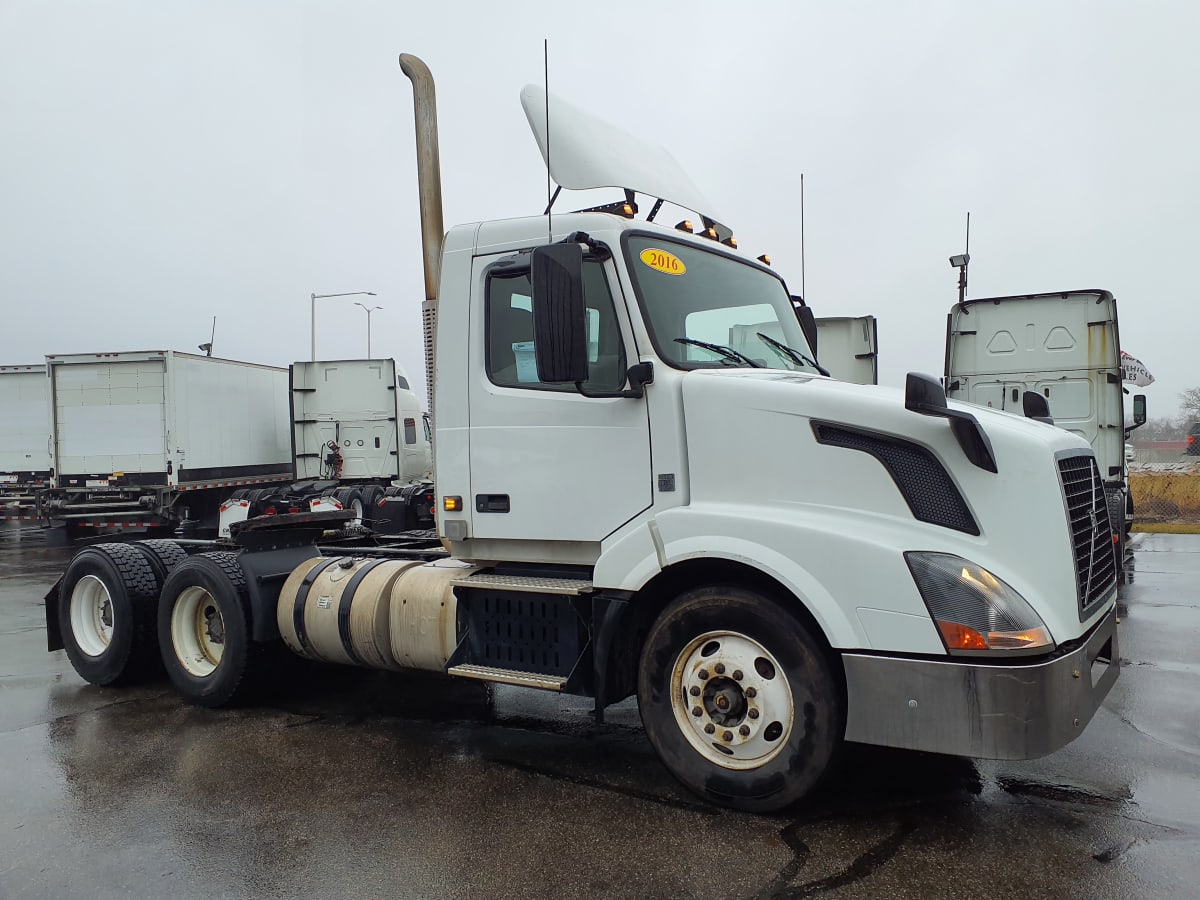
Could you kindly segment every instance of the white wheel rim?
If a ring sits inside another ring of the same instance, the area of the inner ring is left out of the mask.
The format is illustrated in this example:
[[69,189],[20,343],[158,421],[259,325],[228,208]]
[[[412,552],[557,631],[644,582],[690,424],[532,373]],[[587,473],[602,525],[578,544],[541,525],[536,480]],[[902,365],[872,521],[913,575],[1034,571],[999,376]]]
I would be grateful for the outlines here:
[[171,616],[171,634],[173,647],[177,660],[190,675],[203,678],[211,675],[219,665],[222,657],[225,637],[224,623],[218,605],[210,592],[201,587],[194,586],[183,589],[176,601]]
[[349,524],[354,525],[362,525],[364,509],[361,498],[355,498],[351,504],[351,509],[353,513],[353,517]]
[[707,632],[691,641],[678,656],[671,674],[671,704],[678,726],[689,742],[707,761],[726,769],[745,770],[761,767],[775,758],[785,748],[794,724],[794,702],[786,675],[774,656],[757,641],[736,632]]
[[89,657],[99,657],[109,648],[115,629],[115,614],[110,594],[104,582],[95,576],[85,575],[73,587],[70,599],[70,617],[72,633],[80,650]]

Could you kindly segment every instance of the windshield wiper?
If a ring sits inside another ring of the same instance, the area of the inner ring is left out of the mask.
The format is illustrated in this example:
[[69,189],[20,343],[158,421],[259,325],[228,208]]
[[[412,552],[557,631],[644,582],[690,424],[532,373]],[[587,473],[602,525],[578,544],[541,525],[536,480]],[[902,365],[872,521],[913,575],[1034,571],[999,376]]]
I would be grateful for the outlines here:
[[830,376],[830,372],[814,360],[801,352],[776,340],[765,334],[758,332],[757,337],[766,343],[782,358],[789,358],[794,363],[800,365],[806,364],[817,370],[821,375]]
[[687,337],[676,337],[674,341],[682,344],[698,346],[708,350],[720,356],[725,360],[745,364],[751,367],[763,367],[759,363],[730,347]]

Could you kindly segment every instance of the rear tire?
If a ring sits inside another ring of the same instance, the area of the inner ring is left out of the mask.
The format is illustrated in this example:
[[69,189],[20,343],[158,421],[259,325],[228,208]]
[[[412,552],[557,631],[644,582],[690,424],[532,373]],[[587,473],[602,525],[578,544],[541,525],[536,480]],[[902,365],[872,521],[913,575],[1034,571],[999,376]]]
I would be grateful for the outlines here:
[[685,592],[662,613],[649,632],[640,663],[638,693],[641,715],[648,737],[669,771],[690,790],[716,804],[746,811],[769,812],[785,808],[813,791],[834,763],[845,731],[844,694],[823,647],[798,620],[770,597],[736,586],[709,586]]
[[62,642],[73,667],[84,680],[99,686],[112,686],[134,682],[156,672],[159,655],[155,627],[155,607],[160,584],[153,569],[142,553],[129,544],[105,543],[81,549],[71,560],[61,583],[58,616]]
[[383,488],[377,485],[368,485],[362,489],[362,503],[366,520],[373,520],[379,517],[380,512],[378,506],[380,501],[384,496],[384,492]]
[[344,510],[352,511],[353,515],[347,525],[357,526],[362,524],[364,505],[362,491],[356,488],[341,488],[335,492],[334,496],[342,506]]
[[159,591],[172,570],[189,555],[176,541],[162,539],[140,540],[129,545],[135,548],[141,552],[154,571]]
[[249,603],[245,577],[234,552],[210,552],[192,556],[178,565],[167,579],[158,608],[158,633],[163,663],[174,686],[187,703],[205,707],[218,707],[233,704],[244,698],[257,681],[264,656],[264,646],[252,642]]

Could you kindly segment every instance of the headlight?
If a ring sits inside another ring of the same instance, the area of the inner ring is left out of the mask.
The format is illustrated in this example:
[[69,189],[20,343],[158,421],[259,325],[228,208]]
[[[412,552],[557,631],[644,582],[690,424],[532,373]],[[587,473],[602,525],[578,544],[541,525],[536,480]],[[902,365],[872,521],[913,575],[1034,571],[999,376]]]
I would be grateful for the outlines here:
[[1010,586],[987,570],[958,556],[942,553],[913,551],[905,553],[905,558],[921,595],[949,652],[953,654],[978,655],[982,653],[1017,654],[1054,648],[1053,638],[1040,617],[1025,599]]

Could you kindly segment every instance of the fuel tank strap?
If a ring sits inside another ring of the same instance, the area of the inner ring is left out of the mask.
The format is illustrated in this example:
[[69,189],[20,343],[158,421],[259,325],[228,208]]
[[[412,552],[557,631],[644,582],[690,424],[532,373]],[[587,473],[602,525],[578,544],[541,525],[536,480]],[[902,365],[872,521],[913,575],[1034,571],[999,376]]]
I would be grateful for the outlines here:
[[342,647],[354,662],[359,665],[366,665],[356,651],[351,638],[350,618],[353,598],[358,587],[369,572],[388,561],[384,559],[376,559],[362,566],[347,582],[342,591],[338,612],[338,630]]
[[307,598],[312,585],[322,572],[341,560],[337,557],[332,557],[313,567],[306,575],[297,589],[293,607],[293,623],[297,638],[302,650],[307,652],[311,649],[307,634],[304,615]]

